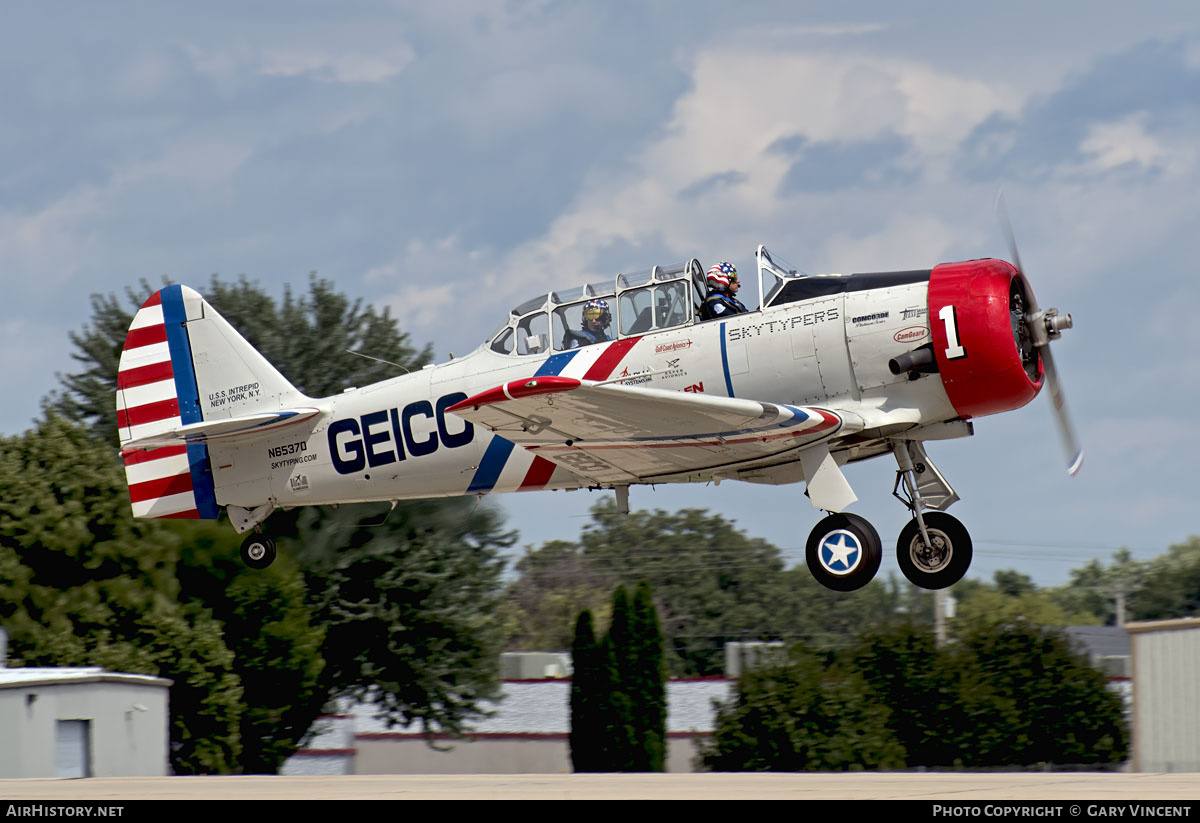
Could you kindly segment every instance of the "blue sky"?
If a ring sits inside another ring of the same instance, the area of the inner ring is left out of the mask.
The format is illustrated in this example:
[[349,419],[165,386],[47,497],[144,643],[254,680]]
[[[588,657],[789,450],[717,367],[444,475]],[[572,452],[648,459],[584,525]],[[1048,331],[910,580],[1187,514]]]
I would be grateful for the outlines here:
[[[748,272],[758,242],[809,272],[905,269],[1008,253],[991,210],[994,192],[1003,185],[1027,270],[1040,302],[1072,312],[1077,324],[1054,349],[1088,456],[1079,478],[1067,480],[1045,397],[1019,412],[978,421],[974,439],[932,445],[931,455],[964,499],[953,509],[976,538],[975,575],[1012,566],[1047,584],[1063,582],[1071,568],[1126,545],[1145,558],[1199,531],[1192,466],[1200,457],[1195,418],[1200,361],[1197,210],[1200,171],[1200,13],[1193,3],[693,2],[478,2],[42,3],[11,6],[0,39],[0,253],[6,299],[0,309],[0,370],[7,385],[0,432],[19,433],[39,414],[39,401],[72,366],[68,333],[89,319],[89,295],[164,276],[195,285],[244,273],[278,295],[316,270],[349,294],[391,309],[417,341],[432,341],[439,358],[473,349],[514,304],[535,293],[687,258],[729,259]],[[633,491],[634,507],[716,509],[798,557],[816,516],[796,487],[728,485]],[[575,536],[596,493],[499,497],[524,543]],[[861,500],[853,509],[875,522],[889,550],[906,517],[890,495],[894,465],[878,459],[848,471]]]

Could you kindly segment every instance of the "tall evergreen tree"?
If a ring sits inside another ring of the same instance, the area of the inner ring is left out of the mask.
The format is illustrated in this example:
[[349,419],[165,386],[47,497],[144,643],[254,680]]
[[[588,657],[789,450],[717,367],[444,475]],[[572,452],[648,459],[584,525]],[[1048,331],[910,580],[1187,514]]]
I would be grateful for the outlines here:
[[643,579],[636,587],[632,610],[631,667],[628,692],[633,696],[635,724],[639,743],[634,765],[637,771],[666,771],[666,727],[667,705],[663,637],[649,582]]
[[608,669],[594,631],[592,613],[585,609],[577,619],[571,648],[573,669],[570,696],[570,723],[569,744],[574,772],[596,772],[604,770],[603,752],[605,741],[605,705],[608,695]]
[[578,616],[572,647],[574,667],[571,696],[571,747],[575,771],[665,771],[666,747],[666,699],[662,636],[649,584],[642,580],[631,603],[624,585],[618,587],[613,596],[613,619],[602,641],[596,642],[591,612],[586,610]]
[[606,766],[609,771],[637,771],[639,739],[635,717],[635,704],[640,696],[636,692],[636,668],[634,630],[632,608],[627,591],[622,584],[614,593],[611,625],[602,643],[610,678],[609,697],[606,713]]

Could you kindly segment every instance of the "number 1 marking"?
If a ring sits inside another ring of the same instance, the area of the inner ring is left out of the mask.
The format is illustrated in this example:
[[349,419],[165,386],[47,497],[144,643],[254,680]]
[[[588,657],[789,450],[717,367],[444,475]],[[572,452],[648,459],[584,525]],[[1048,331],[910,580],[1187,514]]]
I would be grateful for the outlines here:
[[956,319],[956,313],[954,305],[946,305],[939,312],[939,317],[945,324],[948,345],[944,352],[947,359],[952,360],[966,357],[967,353],[959,341]]

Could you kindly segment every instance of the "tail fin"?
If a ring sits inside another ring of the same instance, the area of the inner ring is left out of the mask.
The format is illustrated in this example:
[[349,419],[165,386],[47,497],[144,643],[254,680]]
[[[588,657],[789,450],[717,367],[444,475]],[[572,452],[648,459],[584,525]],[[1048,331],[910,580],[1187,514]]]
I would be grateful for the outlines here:
[[307,400],[193,289],[174,284],[158,291],[141,306],[131,324],[119,362],[117,401],[119,436],[135,517],[216,518],[218,510],[206,441],[221,436],[233,436],[251,429],[269,427],[316,414],[316,409],[295,407]]

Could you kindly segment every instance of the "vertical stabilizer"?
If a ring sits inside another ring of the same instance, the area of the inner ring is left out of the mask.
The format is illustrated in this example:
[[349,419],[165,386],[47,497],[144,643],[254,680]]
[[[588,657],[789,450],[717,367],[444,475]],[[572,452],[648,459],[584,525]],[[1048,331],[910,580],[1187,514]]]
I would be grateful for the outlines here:
[[[117,396],[119,437],[123,447],[131,441],[176,430],[187,425],[283,408],[305,398],[193,290],[182,285],[171,285],[153,294],[134,315],[120,359]],[[135,517],[216,518],[218,510],[207,446],[201,441],[141,450],[123,449],[122,454]]]

